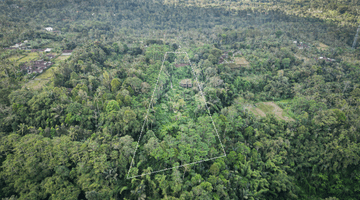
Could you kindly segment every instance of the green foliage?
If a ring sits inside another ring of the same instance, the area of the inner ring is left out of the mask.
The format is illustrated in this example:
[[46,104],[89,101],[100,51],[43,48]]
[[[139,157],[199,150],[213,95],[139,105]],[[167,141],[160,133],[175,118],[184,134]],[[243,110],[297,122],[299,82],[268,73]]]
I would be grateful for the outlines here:
[[284,69],[287,68],[291,67],[290,66],[291,61],[290,58],[285,58],[283,59],[282,59],[281,63]]
[[111,89],[114,93],[115,92],[119,90],[121,86],[121,82],[120,79],[116,78],[114,78],[111,82]]
[[109,112],[114,112],[119,110],[120,108],[118,102],[114,100],[110,100],[112,101],[109,101],[106,107],[106,111]]
[[218,59],[212,54],[211,53],[208,57],[208,59],[212,64],[216,64],[218,61],[217,62]]
[[[353,41],[356,28],[349,26],[358,20],[356,2],[331,2],[326,5],[318,1],[290,3],[270,1],[266,4],[242,2],[240,7],[236,2],[186,1],[148,2],[137,0],[131,1],[78,1],[28,2],[15,0],[0,3],[2,13],[0,43],[3,48],[28,39],[33,48],[55,47],[55,51],[74,49],[71,57],[64,61],[54,60],[56,68],[51,76],[47,76],[49,84],[37,90],[27,90],[32,75],[23,74],[17,59],[27,54],[22,50],[1,50],[0,77],[0,189],[0,198],[9,199],[310,199],[359,199],[360,174],[359,169],[359,109],[360,101],[359,78],[358,50],[351,51],[346,46]],[[236,51],[235,57],[247,59],[250,65],[219,63],[219,58],[225,51],[229,52],[228,63]],[[281,120],[277,117],[280,112],[262,102],[276,101],[294,120]],[[178,63],[188,63],[187,58],[178,54],[169,54],[163,63],[165,53],[170,51],[187,52],[193,66],[174,67]],[[132,160],[131,176],[174,167],[170,170],[131,179],[126,178]],[[291,40],[306,42],[311,48],[298,49]],[[61,30],[62,34],[40,31],[43,26]],[[319,52],[314,44],[320,42],[325,43],[330,47]],[[182,88],[179,83],[184,79],[191,79],[192,86]],[[312,17],[300,17],[296,15],[313,16],[335,21],[329,24]],[[320,56],[335,58],[332,62],[311,59]],[[264,112],[266,116],[251,114],[256,109]],[[284,15],[283,10],[294,15]]]
[[275,32],[276,37],[278,38],[284,33],[280,30],[279,30]]

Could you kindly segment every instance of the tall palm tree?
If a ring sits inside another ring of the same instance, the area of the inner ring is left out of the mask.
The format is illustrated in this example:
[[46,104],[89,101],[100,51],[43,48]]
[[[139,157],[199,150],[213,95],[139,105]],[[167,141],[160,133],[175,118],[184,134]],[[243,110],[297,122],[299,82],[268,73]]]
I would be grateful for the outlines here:
[[18,132],[22,134],[20,135],[24,135],[24,132],[26,132],[28,128],[28,126],[26,124],[22,123],[18,125],[18,129],[19,127]]

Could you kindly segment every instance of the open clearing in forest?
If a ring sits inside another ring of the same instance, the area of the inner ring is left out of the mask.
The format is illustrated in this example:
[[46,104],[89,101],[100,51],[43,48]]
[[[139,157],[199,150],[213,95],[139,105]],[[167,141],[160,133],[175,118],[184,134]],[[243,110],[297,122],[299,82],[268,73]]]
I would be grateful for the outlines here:
[[53,73],[51,72],[57,68],[55,67],[50,67],[49,69],[45,70],[45,72],[36,77],[32,80],[28,82],[28,83],[23,86],[26,87],[30,89],[37,90],[42,88],[45,84],[49,82],[52,77]]
[[249,62],[243,57],[234,57],[233,60],[234,58],[234,63],[231,63],[227,65],[231,68],[236,68],[247,67],[249,66]]
[[319,46],[317,48],[320,50],[326,50],[330,47],[329,46],[320,42],[319,41]]
[[249,62],[243,57],[235,57],[234,60],[236,65],[245,66],[249,65]]
[[254,105],[256,106],[247,106],[246,109],[250,110],[254,115],[262,117],[266,117],[267,114],[274,114],[276,118],[281,119],[287,121],[296,121],[288,115],[286,114],[288,113],[284,112],[282,108],[281,108],[273,102],[261,102],[256,104]]
[[55,59],[61,61],[65,60],[71,56],[59,56]]
[[24,56],[22,55],[18,55],[20,56],[12,56],[8,58],[10,61],[16,61]]
[[32,60],[36,60],[39,59],[38,53],[36,52],[32,52],[30,53],[25,57],[21,59],[18,61],[19,63],[23,62],[27,62]]

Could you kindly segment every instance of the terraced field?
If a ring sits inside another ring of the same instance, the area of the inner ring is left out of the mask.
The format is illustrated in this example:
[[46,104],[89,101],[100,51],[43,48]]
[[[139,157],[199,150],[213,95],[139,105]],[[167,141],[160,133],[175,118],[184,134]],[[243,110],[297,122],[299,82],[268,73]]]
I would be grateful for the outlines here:
[[68,59],[70,56],[60,56],[56,58],[56,60],[61,61]]
[[51,67],[48,69],[43,73],[36,77],[32,80],[30,81],[26,84],[23,86],[29,89],[37,90],[40,89],[48,83],[51,79],[53,75],[52,71],[56,69],[56,67]]
[[39,57],[37,52],[32,52],[30,53],[25,57],[17,61],[20,63],[23,62],[28,62],[33,60],[37,60]]
[[17,56],[13,56],[9,58],[7,58],[11,61],[16,61],[22,58],[23,56],[24,55],[19,55]]

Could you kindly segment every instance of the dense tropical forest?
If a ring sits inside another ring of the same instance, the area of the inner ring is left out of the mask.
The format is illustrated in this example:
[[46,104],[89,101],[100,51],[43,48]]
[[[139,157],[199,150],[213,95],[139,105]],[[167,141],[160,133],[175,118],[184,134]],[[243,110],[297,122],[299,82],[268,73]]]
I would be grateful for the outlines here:
[[221,199],[238,200],[253,199],[286,200],[290,199],[309,200],[360,200],[360,46],[357,40],[360,30],[360,1],[356,0],[295,0],[74,0],[0,0],[0,198],[6,200],[22,200],[35,199],[44,200],[67,199],[99,200],[108,199]]

